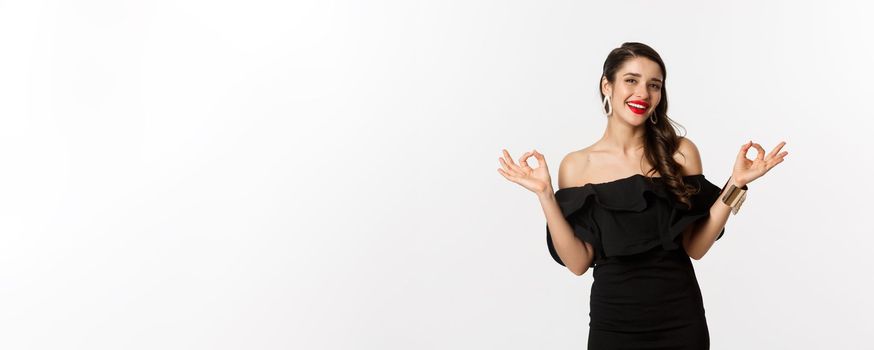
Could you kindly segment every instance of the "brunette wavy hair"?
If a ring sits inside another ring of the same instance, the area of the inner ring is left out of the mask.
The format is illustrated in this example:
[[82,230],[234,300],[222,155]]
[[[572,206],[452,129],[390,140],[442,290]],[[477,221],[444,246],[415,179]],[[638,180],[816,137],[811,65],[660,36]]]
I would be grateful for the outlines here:
[[[667,116],[668,104],[668,99],[666,87],[666,70],[665,65],[659,54],[649,46],[639,42],[627,42],[611,51],[605,60],[598,90],[602,101],[605,96],[600,87],[602,79],[606,77],[611,84],[615,83],[617,70],[628,60],[637,57],[643,57],[649,59],[658,64],[661,69],[663,81],[661,86],[661,100],[654,110],[657,120],[656,124],[652,124],[648,117],[645,124],[644,156],[653,166],[646,174],[658,173],[678,202],[683,203],[687,208],[691,207],[690,196],[700,189],[693,186],[685,184],[682,177],[680,164],[672,157],[678,150],[680,138],[677,134],[674,126],[683,127]],[[605,106],[605,114],[608,106]]]

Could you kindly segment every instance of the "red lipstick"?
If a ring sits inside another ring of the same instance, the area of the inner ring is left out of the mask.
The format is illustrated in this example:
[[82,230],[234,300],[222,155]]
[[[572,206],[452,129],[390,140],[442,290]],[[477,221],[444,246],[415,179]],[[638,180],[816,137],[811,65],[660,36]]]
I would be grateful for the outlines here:
[[[649,107],[649,103],[646,102],[641,100],[636,100],[634,101],[630,101],[626,103],[630,110],[636,114],[640,115],[644,114]],[[630,104],[638,105],[634,106]]]

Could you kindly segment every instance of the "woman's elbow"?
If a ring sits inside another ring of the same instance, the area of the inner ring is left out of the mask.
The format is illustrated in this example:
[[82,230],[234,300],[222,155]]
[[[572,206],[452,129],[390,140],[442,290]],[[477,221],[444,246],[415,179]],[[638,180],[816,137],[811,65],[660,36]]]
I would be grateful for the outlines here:
[[570,269],[570,270],[574,275],[579,276],[583,275],[584,274],[588,271],[589,267],[587,266],[585,266],[581,268]]

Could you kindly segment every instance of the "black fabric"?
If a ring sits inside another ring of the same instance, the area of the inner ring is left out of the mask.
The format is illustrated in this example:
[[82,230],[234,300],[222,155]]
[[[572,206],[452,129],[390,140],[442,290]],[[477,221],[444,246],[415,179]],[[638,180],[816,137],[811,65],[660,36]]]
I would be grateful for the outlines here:
[[[680,249],[680,235],[685,228],[697,220],[708,217],[710,208],[718,198],[722,189],[706,179],[703,174],[683,176],[684,182],[694,186],[700,190],[691,197],[692,207],[688,209],[681,203],[675,201],[660,177],[647,177],[640,174],[636,174],[629,177],[609,182],[561,189],[556,192],[555,196],[564,216],[573,229],[575,235],[583,241],[590,243],[596,249],[592,267],[603,259],[613,256],[631,255],[647,251],[661,245],[664,250]],[[564,266],[554,247],[548,225],[546,226],[548,250],[555,261]],[[724,227],[717,239],[721,238],[724,233]]]
[[[703,174],[683,176],[684,182],[699,189],[692,197],[691,209],[676,201],[660,178],[638,174],[609,182],[559,189],[555,196],[564,216],[571,226],[576,237],[591,244],[595,250],[590,312],[589,349],[709,349],[709,338],[701,294],[690,259],[681,244],[683,230],[695,222],[709,216],[709,211],[722,189],[706,179]],[[553,260],[564,266],[555,249],[547,225],[547,245]],[[725,233],[723,228],[717,240]]]

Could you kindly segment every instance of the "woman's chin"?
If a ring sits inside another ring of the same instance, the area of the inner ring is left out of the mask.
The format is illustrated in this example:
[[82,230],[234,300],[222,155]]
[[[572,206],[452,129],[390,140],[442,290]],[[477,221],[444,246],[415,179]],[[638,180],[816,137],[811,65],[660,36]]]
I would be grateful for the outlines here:
[[640,115],[630,111],[624,111],[627,113],[622,113],[621,118],[631,125],[637,126],[643,124],[646,120],[645,114],[640,114]]

